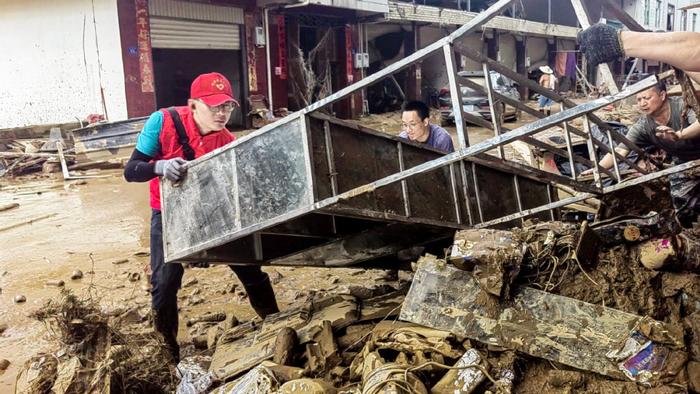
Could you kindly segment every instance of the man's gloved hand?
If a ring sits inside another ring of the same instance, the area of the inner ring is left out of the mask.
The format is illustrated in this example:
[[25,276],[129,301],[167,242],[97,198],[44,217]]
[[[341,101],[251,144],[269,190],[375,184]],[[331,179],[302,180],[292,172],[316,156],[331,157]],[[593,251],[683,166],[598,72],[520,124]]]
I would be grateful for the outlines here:
[[178,181],[186,171],[183,167],[186,162],[183,158],[177,157],[172,159],[164,160],[159,160],[155,162],[154,172],[158,175],[163,176],[172,181]]
[[611,26],[601,23],[597,23],[577,34],[577,41],[580,47],[581,52],[583,52],[589,65],[593,67],[599,64],[609,62],[619,58],[624,58],[625,56],[618,30]]

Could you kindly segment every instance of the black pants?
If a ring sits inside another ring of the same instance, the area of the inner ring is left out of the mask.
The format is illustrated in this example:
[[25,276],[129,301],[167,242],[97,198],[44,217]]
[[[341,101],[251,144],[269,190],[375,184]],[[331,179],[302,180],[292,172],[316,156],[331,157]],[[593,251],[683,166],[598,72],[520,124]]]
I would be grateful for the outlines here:
[[[178,263],[165,263],[162,236],[162,219],[160,210],[152,209],[150,240],[151,262],[152,307],[155,328],[165,336],[166,343],[170,346],[177,360],[178,349],[176,340],[178,328],[178,318],[177,293],[180,288],[184,271],[183,266]],[[252,307],[261,317],[278,311],[274,294],[268,275],[257,266],[238,266],[230,265],[231,270],[236,274],[246,290]]]

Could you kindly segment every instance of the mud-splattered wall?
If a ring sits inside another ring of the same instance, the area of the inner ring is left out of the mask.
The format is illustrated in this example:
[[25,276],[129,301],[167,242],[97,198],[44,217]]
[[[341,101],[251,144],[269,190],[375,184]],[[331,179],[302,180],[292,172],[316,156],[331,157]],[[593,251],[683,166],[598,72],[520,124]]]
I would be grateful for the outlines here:
[[82,118],[91,113],[104,114],[100,86],[104,92],[104,101],[109,120],[119,120],[127,118],[124,77],[117,11],[117,2],[113,0],[94,0],[94,15],[92,0],[64,0],[53,2],[38,0],[5,0],[0,5],[0,50],[3,55],[0,61],[0,84],[2,91],[0,98],[0,128],[64,122]]

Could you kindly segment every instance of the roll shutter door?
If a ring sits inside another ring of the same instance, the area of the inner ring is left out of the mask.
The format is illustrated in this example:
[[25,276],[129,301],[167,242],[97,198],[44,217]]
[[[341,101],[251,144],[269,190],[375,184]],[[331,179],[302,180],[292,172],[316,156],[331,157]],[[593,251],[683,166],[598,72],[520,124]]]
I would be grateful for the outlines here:
[[171,0],[150,0],[149,5],[152,48],[205,49],[239,50],[241,46],[240,39],[240,27],[243,23],[243,10],[239,8]]

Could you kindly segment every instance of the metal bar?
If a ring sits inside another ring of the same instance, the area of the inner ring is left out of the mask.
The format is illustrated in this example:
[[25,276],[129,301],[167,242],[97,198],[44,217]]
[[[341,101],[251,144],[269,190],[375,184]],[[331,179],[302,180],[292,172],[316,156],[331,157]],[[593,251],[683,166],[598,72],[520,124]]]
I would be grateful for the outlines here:
[[462,180],[463,196],[464,194],[466,208],[467,210],[467,214],[470,226],[474,224],[474,220],[473,220],[469,197],[469,193],[468,178],[467,178],[465,162],[463,161],[459,161]]
[[464,114],[463,109],[461,89],[456,78],[457,73],[454,58],[454,53],[451,45],[445,44],[443,48],[450,92],[453,112],[455,119],[455,125],[457,130],[458,140],[460,147],[465,147],[469,145],[468,138],[465,128],[465,123],[463,117]]
[[[567,121],[563,125],[564,131],[564,135],[569,156],[569,160],[571,175],[572,179],[577,180],[577,174],[575,164],[573,159],[574,155],[573,148],[571,140],[571,135]],[[560,112],[563,111],[563,105],[560,105]],[[594,167],[596,163],[592,163]],[[595,160],[595,156],[593,159]]]
[[[553,201],[553,191],[551,185],[548,185],[547,190],[547,195],[549,204],[551,204]],[[555,213],[554,209],[550,209],[549,211],[550,215],[550,218],[553,222],[555,219]]]
[[[522,204],[520,192],[520,189],[517,175],[513,175],[514,188],[515,192],[517,206],[519,212],[522,211]],[[525,225],[524,224],[524,218],[521,218],[521,224]],[[549,189],[550,185],[547,185],[547,189]]]
[[333,149],[332,140],[330,133],[330,125],[328,121],[324,119],[323,123],[324,127],[324,136],[326,148],[327,163],[329,170],[329,179],[330,177],[332,195],[334,196],[338,194],[337,177],[337,173],[335,167],[334,153]]
[[[491,69],[517,82],[522,86],[526,86],[527,88],[552,99],[558,103],[562,103],[569,107],[573,107],[578,104],[564,97],[551,90],[544,88],[535,82],[528,79],[508,68],[465,45],[459,45],[458,48],[459,53],[471,59],[480,63],[488,63]],[[641,159],[646,157],[646,153],[619,132],[615,131],[613,135],[617,142],[623,143],[631,150],[637,152]],[[595,115],[591,114],[590,120],[604,130],[611,129],[609,125]],[[659,79],[666,78],[672,74],[664,75],[660,74]],[[641,172],[647,172],[642,169]]]
[[[616,176],[618,181],[618,183],[622,181],[622,177],[621,177],[618,163],[616,155],[612,155],[614,170]],[[611,150],[614,151],[615,147],[614,142],[612,138],[611,133],[608,129],[607,131],[607,135]]]
[[455,174],[454,167],[455,163],[451,163],[449,167],[450,175],[450,182],[455,211],[455,214],[457,219],[457,223],[462,224],[463,222],[461,216],[457,191]]
[[[546,117],[544,114],[528,106],[521,102],[494,91],[494,95],[501,101],[505,102],[505,104],[513,106],[541,119]],[[523,137],[521,140],[527,143],[565,158],[570,158],[569,154],[564,150],[558,148],[532,137]],[[471,114],[465,113],[465,119],[482,127],[493,129],[491,123],[484,119]],[[481,92],[486,93],[484,87],[463,77],[462,83],[467,86]],[[589,167],[593,167],[594,163],[584,157],[574,154],[573,159],[578,162],[583,164]],[[569,127],[572,133],[575,129],[577,135],[585,138],[585,133],[566,123],[564,125]],[[594,143],[605,148],[606,146],[596,139]],[[603,170],[608,176],[613,177],[612,173],[608,172],[607,170]],[[502,128],[503,131],[511,131],[506,128]],[[563,111],[563,105],[559,108]]]
[[[582,193],[582,194],[541,206],[478,224],[473,227],[478,228],[483,228],[507,222],[548,210],[567,206],[590,198],[594,198],[599,195],[591,193]],[[637,177],[631,178],[623,182],[603,189],[603,194],[607,194],[616,191],[632,186],[641,184],[676,173],[686,171],[693,168],[700,167],[700,159],[674,166],[664,170],[655,172]]]
[[[484,85],[486,89],[487,96],[490,104],[489,106],[491,117],[491,122],[493,126],[494,135],[497,137],[502,134],[501,131],[500,114],[500,110],[497,105],[494,95],[493,87],[491,82],[490,73],[490,69],[486,63],[482,63],[482,68],[484,75]],[[503,146],[498,146],[498,154],[500,158],[505,158]]]
[[[410,202],[406,180],[402,180],[401,183],[403,203],[404,203],[405,216],[410,217],[411,215]],[[403,147],[402,149],[403,144],[401,142],[397,142],[398,158],[400,171],[404,171],[405,169],[403,157]]]
[[483,211],[481,205],[480,197],[479,194],[479,190],[476,172],[476,165],[473,161],[471,164],[472,176],[472,178],[474,186],[476,203],[477,203],[477,208],[479,216],[480,222],[484,222]]
[[302,141],[304,153],[304,162],[307,178],[310,182],[309,186],[310,192],[313,197],[314,201],[318,199],[318,182],[316,178],[315,171],[313,171],[313,158],[310,147],[312,146],[312,142],[309,121],[309,116],[300,115],[300,121],[302,128],[303,137]]
[[255,233],[254,235],[253,233],[254,249],[254,253],[255,259],[259,261],[263,261],[264,260],[263,255],[263,251],[261,238],[261,234],[259,233]]
[[600,166],[597,157],[595,149],[593,145],[593,138],[590,131],[590,125],[587,116],[584,115],[583,124],[584,129],[587,134],[587,144],[589,155],[590,157],[595,159],[594,162],[593,172],[595,184],[600,188],[602,188],[602,182],[600,174]]
[[450,44],[464,35],[475,31],[484,24],[496,16],[514,0],[500,0],[486,10],[477,14],[474,18],[449,35],[418,51],[392,64],[378,72],[370,75],[363,79],[346,87],[327,97],[301,110],[305,113],[312,112],[320,108],[333,103],[356,91],[366,87],[383,79],[407,67],[440,49],[446,44]]
[[596,197],[596,194],[585,193],[580,195],[561,200],[538,207],[529,209],[516,213],[505,216],[475,225],[474,228],[484,228],[522,218],[546,211],[551,211],[554,209],[564,207],[571,204],[579,202],[586,199]]
[[470,157],[469,160],[470,161],[497,169],[541,182],[560,185],[565,185],[579,192],[587,192],[596,193],[601,191],[591,184],[574,180],[568,177],[558,174],[549,172],[533,167],[521,164],[514,161],[507,161],[488,154],[481,154],[481,155]]
[[647,89],[657,83],[656,77],[650,76],[615,95],[599,98],[550,116],[544,119],[540,119],[518,128],[510,132],[483,141],[433,160],[418,165],[412,168],[385,177],[373,182],[352,189],[333,197],[322,200],[313,205],[313,209],[323,208],[343,200],[347,199],[373,191],[378,188],[392,184],[417,174],[424,173],[436,169],[465,158],[483,153],[499,145],[504,145],[546,129],[552,126],[575,118],[585,113],[594,111],[615,102]]
[[623,87],[623,89],[627,87],[630,79],[636,68],[639,60],[639,58],[635,58],[635,59],[630,70],[630,71],[626,77],[622,89]]

